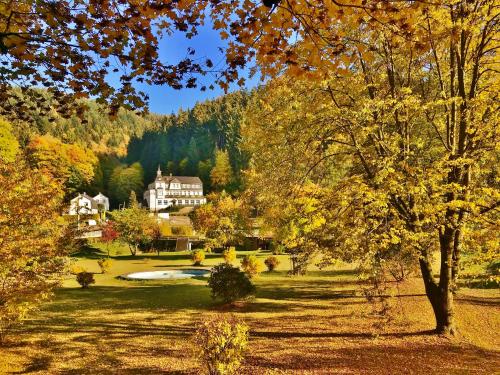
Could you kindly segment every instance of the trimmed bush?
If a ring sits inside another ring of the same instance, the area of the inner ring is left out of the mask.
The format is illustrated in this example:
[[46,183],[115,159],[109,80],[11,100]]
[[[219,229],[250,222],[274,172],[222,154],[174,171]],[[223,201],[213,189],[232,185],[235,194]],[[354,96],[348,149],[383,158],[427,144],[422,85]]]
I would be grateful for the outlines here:
[[279,264],[280,262],[278,258],[274,256],[270,256],[266,258],[264,262],[270,272],[275,270],[275,269]]
[[113,263],[111,259],[107,258],[102,258],[98,260],[98,264],[101,270],[101,273],[105,274],[105,273],[109,272],[110,269]]
[[85,272],[79,272],[77,275],[77,282],[80,284],[82,288],[88,288],[90,284],[94,284],[95,282],[94,276],[93,273],[88,272],[84,271]]
[[223,251],[223,253],[224,261],[229,264],[230,264],[236,260],[236,252],[235,247],[231,247]]
[[205,258],[205,252],[202,250],[196,250],[191,253],[191,259],[193,263],[193,265],[198,266],[200,266]]
[[247,275],[238,268],[226,263],[222,263],[212,268],[210,276],[208,280],[208,285],[211,289],[211,294],[213,299],[219,299],[226,303],[231,303],[237,300],[247,298],[255,293],[255,287],[251,282]]
[[262,272],[264,267],[263,266],[261,261],[257,259],[258,258],[254,255],[246,255],[243,259],[241,265],[242,268],[245,273],[251,278],[255,277],[256,276]]
[[211,317],[203,322],[199,325],[193,338],[197,355],[205,367],[210,375],[229,375],[237,373],[244,358],[244,353],[248,345],[249,339],[249,327],[244,323],[233,316],[216,315]]

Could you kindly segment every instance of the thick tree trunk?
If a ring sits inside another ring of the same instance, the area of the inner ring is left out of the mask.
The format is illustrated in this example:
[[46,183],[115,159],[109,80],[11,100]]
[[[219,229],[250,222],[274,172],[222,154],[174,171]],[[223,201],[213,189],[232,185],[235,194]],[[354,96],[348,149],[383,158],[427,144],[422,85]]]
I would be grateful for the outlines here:
[[454,319],[453,288],[452,268],[453,240],[453,230],[447,229],[444,234],[440,234],[440,242],[441,262],[439,283],[436,283],[432,271],[432,266],[429,257],[424,255],[420,258],[419,262],[427,296],[432,306],[436,321],[435,333],[455,335],[456,329]]

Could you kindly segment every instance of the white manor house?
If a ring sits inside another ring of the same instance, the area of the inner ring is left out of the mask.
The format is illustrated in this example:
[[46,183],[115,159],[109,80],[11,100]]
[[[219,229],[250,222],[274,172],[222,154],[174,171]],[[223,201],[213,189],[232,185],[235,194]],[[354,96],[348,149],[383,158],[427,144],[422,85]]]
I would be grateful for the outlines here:
[[149,184],[147,189],[144,194],[144,198],[148,206],[150,211],[156,212],[172,206],[198,206],[206,203],[206,199],[203,194],[203,184],[199,177],[183,176],[163,176],[159,166],[155,181]]

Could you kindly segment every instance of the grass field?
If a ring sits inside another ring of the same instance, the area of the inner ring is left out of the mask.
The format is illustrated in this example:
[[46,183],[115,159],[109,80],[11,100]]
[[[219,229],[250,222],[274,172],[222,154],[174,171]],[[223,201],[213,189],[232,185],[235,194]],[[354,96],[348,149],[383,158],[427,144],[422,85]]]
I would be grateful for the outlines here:
[[[362,287],[351,267],[347,265],[321,271],[315,269],[306,276],[290,277],[286,274],[289,264],[285,255],[277,272],[263,274],[256,279],[257,293],[256,299],[229,309],[212,303],[205,280],[151,281],[128,281],[117,279],[118,275],[133,271],[166,269],[191,265],[187,253],[167,253],[132,257],[126,254],[126,249],[115,245],[111,250],[115,260],[109,274],[96,274],[96,283],[87,290],[80,289],[73,277],[66,280],[53,301],[47,304],[11,336],[10,342],[0,350],[0,373],[25,374],[198,374],[202,370],[192,355],[190,340],[197,322],[215,313],[230,311],[245,320],[251,328],[251,342],[241,374],[495,374],[500,368],[500,294],[498,290],[478,290],[462,289],[457,296],[458,324],[461,336],[452,339],[433,335],[429,332],[434,326],[432,313],[418,278],[412,279],[400,287],[400,298],[394,299],[400,313],[397,319],[381,328],[380,318],[373,316],[371,306],[359,291]],[[78,258],[78,263],[93,272],[100,272],[97,263],[98,253],[87,253]],[[221,255],[209,254],[203,265],[209,266],[221,262]],[[259,253],[259,257],[266,257],[268,253]]]

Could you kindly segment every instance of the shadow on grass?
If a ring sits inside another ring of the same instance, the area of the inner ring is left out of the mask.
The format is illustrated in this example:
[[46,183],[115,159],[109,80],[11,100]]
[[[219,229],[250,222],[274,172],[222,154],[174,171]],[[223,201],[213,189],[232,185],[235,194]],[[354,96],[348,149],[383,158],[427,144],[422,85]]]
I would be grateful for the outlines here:
[[[288,373],[304,373],[302,371],[328,373],[384,374],[423,374],[427,373],[438,374],[488,374],[497,373],[498,353],[492,350],[485,350],[470,346],[459,346],[446,342],[434,344],[415,342],[408,346],[396,345],[371,344],[371,339],[367,344],[356,347],[330,347],[326,345],[320,345],[316,342],[311,344],[306,343],[299,357],[285,353],[279,356],[259,355],[251,355],[247,357],[247,364],[284,371]],[[430,333],[422,330],[422,332],[408,333],[413,336],[424,336]],[[280,342],[287,342],[283,341],[276,341],[276,349],[279,350]]]
[[468,297],[462,296],[458,296],[454,299],[459,303],[482,306],[496,307],[500,307],[500,298],[486,298],[467,296]]
[[155,285],[140,285],[145,282],[137,281],[126,281],[127,286],[92,286],[87,289],[77,288],[64,288],[57,291],[55,301],[47,305],[44,310],[54,312],[74,313],[81,311],[88,311],[105,309],[111,311],[124,311],[129,312],[135,310],[159,310],[174,311],[184,309],[208,309],[211,305],[209,290],[205,285],[187,284],[182,283]]
[[[374,339],[375,335],[370,332],[310,332],[278,331],[274,332],[264,331],[252,331],[251,333],[252,337],[260,337],[272,339],[297,338],[346,338],[369,339]],[[423,331],[404,332],[392,333],[383,333],[376,335],[379,337],[390,337],[399,338],[415,336],[424,336],[433,335],[435,331],[429,330],[425,330]]]
[[46,373],[46,372],[50,367],[51,362],[52,364],[52,357],[50,356],[45,355],[41,356],[37,356],[31,359],[31,363],[23,370],[21,371],[13,372],[13,374],[28,374],[34,372],[39,372]]
[[77,252],[71,254],[71,257],[87,259],[99,259],[106,256],[108,254],[100,249],[90,246],[84,246]]
[[179,325],[168,325],[162,324],[161,326],[144,323],[114,323],[91,320],[82,321],[65,319],[63,320],[53,319],[44,326],[38,325],[30,327],[30,332],[42,334],[49,329],[51,333],[68,334],[81,334],[72,338],[72,342],[79,343],[95,344],[104,337],[112,336],[130,339],[138,337],[147,336],[174,337],[188,337],[194,333],[194,327],[183,326]]

